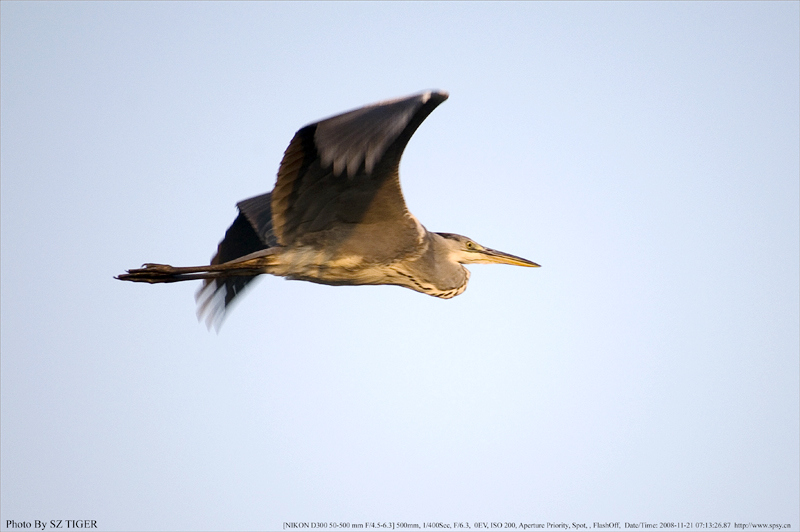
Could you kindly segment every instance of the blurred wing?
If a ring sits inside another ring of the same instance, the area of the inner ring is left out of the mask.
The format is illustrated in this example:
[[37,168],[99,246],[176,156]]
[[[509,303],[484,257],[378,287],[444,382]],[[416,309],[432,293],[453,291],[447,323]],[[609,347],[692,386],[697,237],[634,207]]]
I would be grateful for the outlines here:
[[[237,205],[240,212],[238,216],[226,232],[224,239],[219,243],[217,252],[211,261],[212,265],[224,263],[263,249],[278,245],[272,229],[271,194],[268,193],[241,201]],[[236,276],[226,278],[205,280],[196,297],[198,305],[198,315],[206,318],[208,326],[220,324],[226,310],[237,297],[257,276]]]
[[297,132],[283,156],[271,202],[274,234],[280,245],[307,245],[327,253],[329,257],[344,256],[358,256],[369,262],[382,262],[403,257],[417,248],[421,238],[419,225],[407,210],[400,186],[398,171],[400,159],[408,141],[425,118],[448,97],[447,93],[432,91],[364,107],[308,125]]

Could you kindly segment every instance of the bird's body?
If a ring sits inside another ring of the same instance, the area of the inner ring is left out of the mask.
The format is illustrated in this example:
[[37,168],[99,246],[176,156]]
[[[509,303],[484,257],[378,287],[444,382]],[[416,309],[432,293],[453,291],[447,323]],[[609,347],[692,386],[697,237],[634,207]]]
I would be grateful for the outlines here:
[[439,255],[438,251],[447,245],[441,235],[425,231],[421,233],[420,244],[415,248],[409,250],[402,260],[378,259],[373,256],[373,262],[367,262],[364,255],[357,253],[331,254],[312,247],[292,248],[281,253],[279,262],[266,273],[282,276],[290,279],[310,281],[330,285],[369,285],[392,284],[407,287],[420,292],[446,299],[462,293],[466,288],[470,273],[459,263],[451,260],[441,264],[436,259]]
[[184,268],[149,263],[118,277],[123,280],[158,283],[203,279],[205,284],[198,294],[200,309],[212,321],[220,318],[229,304],[257,275],[267,274],[331,285],[398,285],[441,298],[451,298],[463,292],[470,277],[465,263],[502,263],[529,266],[539,266],[531,261],[483,247],[461,235],[429,232],[407,209],[401,191],[398,170],[401,155],[412,134],[433,109],[448,97],[446,93],[434,91],[364,107],[311,124],[298,131],[284,154],[274,191],[238,203],[240,214],[225,234],[210,265]]

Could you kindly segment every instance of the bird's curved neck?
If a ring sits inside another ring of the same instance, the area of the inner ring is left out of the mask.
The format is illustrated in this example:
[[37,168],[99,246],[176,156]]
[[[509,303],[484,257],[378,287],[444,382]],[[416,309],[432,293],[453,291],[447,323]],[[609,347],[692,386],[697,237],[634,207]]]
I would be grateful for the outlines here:
[[435,233],[428,232],[425,236],[425,250],[416,260],[404,262],[396,268],[397,273],[403,277],[403,285],[423,293],[446,299],[461,294],[466,288],[469,278],[469,271],[462,265],[450,257],[450,249],[444,238]]

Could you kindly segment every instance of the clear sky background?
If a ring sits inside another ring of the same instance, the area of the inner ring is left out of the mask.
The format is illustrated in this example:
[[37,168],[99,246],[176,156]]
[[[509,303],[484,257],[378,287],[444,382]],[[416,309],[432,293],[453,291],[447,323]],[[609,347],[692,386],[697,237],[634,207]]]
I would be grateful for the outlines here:
[[[445,3],[115,3],[5,2],[1,3],[2,407],[0,529],[10,520],[95,519],[102,530],[279,529],[285,521],[389,522],[744,522],[800,525],[800,386],[800,6],[799,2]],[[194,283],[155,286],[121,283],[112,276],[146,262],[206,264],[236,213],[235,202],[272,189],[279,160],[294,132],[305,124],[361,105],[430,88],[451,93],[411,139],[400,169],[409,209],[432,231],[456,232],[542,264],[540,269],[474,265],[466,293],[446,302],[397,287],[331,287],[264,277],[235,307],[217,335],[195,319]]]

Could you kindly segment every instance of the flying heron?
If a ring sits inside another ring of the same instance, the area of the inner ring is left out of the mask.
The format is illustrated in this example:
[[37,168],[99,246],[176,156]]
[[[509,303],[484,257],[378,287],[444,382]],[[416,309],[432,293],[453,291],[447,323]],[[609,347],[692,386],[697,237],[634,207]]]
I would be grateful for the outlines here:
[[406,144],[425,118],[449,96],[446,92],[430,91],[406,97],[377,103],[313,123],[297,131],[284,154],[273,191],[237,203],[239,214],[222,239],[209,266],[183,267],[149,263],[116,277],[121,280],[152,283],[166,283],[202,279],[204,283],[197,295],[199,316],[206,314],[208,325],[222,318],[224,311],[257,275],[267,274],[331,285],[397,285],[440,298],[449,299],[465,291],[470,275],[464,264],[493,263],[538,267],[535,262],[485,247],[468,238],[457,234],[429,232],[407,209],[399,183],[399,163]]

